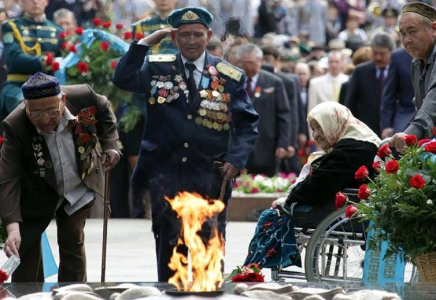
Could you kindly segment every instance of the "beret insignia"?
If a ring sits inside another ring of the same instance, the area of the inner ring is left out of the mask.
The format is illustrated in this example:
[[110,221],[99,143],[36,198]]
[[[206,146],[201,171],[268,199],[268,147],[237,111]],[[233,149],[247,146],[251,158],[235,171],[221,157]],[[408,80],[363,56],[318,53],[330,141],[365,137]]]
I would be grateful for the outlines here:
[[219,62],[216,66],[216,69],[221,73],[238,82],[241,80],[242,76],[243,73],[239,70],[232,66],[223,62]]
[[199,16],[194,12],[190,10],[188,11],[184,14],[183,13],[182,20],[186,21],[197,20],[199,19]]
[[172,54],[162,54],[160,55],[149,55],[149,62],[172,62],[176,60],[176,56]]

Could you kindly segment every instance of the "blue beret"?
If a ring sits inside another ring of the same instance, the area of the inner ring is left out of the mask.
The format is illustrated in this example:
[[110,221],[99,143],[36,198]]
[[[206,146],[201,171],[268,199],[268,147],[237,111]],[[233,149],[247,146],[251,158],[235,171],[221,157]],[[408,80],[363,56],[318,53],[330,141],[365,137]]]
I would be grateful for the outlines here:
[[172,27],[176,28],[182,25],[187,24],[193,24],[198,23],[202,24],[208,28],[210,28],[210,25],[213,19],[213,15],[207,10],[203,8],[199,7],[186,7],[180,9],[174,10],[168,17],[168,22]]
[[24,98],[24,99],[29,100],[39,99],[44,98],[56,96],[61,92],[59,81],[58,79],[52,76],[47,75],[41,72],[37,72],[26,82],[21,86]]

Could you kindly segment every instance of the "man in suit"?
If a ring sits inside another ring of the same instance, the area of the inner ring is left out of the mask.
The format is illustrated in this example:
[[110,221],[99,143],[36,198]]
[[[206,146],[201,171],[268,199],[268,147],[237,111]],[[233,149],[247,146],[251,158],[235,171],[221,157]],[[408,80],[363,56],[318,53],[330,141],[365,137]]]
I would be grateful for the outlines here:
[[[109,103],[105,97],[98,95],[87,85],[76,85],[60,87],[57,78],[38,72],[22,86],[24,101],[3,121],[4,129],[4,138],[0,161],[0,218],[9,235],[5,244],[5,252],[7,256],[18,255],[22,262],[12,276],[12,282],[38,282],[44,280],[40,245],[41,235],[55,215],[57,226],[60,263],[59,267],[58,282],[86,282],[86,259],[84,243],[84,229],[85,221],[97,195],[104,196],[104,171],[112,168],[120,160],[116,143],[117,137],[116,122]],[[97,142],[101,145],[102,153],[96,149]]]
[[240,46],[236,55],[239,62],[239,66],[244,70],[247,76],[246,85],[246,89],[259,115],[260,121],[258,126],[259,130],[259,136],[256,142],[256,146],[251,154],[247,163],[247,172],[255,174],[264,174],[271,177],[277,174],[281,161],[288,157],[288,147],[291,146],[291,116],[290,105],[286,93],[283,82],[280,78],[268,72],[261,70],[263,52],[257,45],[251,44],[245,44]]
[[[220,187],[225,183],[224,205],[228,202],[231,195],[231,184],[227,182],[241,171],[245,166],[248,155],[252,151],[257,135],[258,116],[244,89],[245,75],[243,71],[209,54],[205,49],[212,35],[210,27],[213,17],[207,10],[197,7],[187,7],[172,12],[168,17],[168,23],[174,28],[159,30],[137,42],[133,42],[128,51],[117,64],[112,80],[118,87],[132,92],[145,94],[147,101],[147,117],[145,130],[142,139],[138,162],[133,174],[132,183],[138,187],[149,189],[151,198],[153,231],[155,236],[158,272],[158,281],[167,282],[175,273],[168,265],[180,234],[180,225],[176,215],[165,198],[173,198],[182,191],[196,193],[207,199],[218,199],[220,195]],[[150,48],[165,38],[169,33],[179,52],[175,54],[151,55],[144,57]],[[209,239],[211,231],[216,225],[206,221],[199,233],[206,243]],[[226,209],[217,216],[218,234],[225,235]],[[176,249],[187,257],[187,248],[181,245]],[[217,161],[222,164],[222,168],[213,168]]]
[[[288,98],[290,106],[291,119],[290,137],[290,146],[288,146],[288,153],[287,158],[283,160],[280,170],[283,172],[288,173],[293,172],[298,174],[301,168],[298,157],[296,154],[299,149],[299,145],[298,143],[299,139],[298,135],[299,133],[300,115],[304,114],[303,107],[300,96],[299,78],[294,74],[281,72],[279,69],[280,63],[280,55],[276,46],[268,45],[261,48],[263,55],[263,61],[272,65],[273,69],[272,72],[282,80],[284,84],[286,94]],[[268,71],[268,70],[264,68],[262,63],[262,68]],[[303,123],[306,123],[305,119]]]
[[342,55],[337,51],[331,51],[328,56],[328,71],[325,75],[315,78],[310,81],[308,92],[308,100],[307,109],[308,113],[318,104],[327,101],[339,101],[339,94],[342,83],[346,82],[349,77],[341,72],[343,65]]
[[415,115],[416,111],[413,101],[414,92],[411,77],[411,66],[412,58],[403,47],[392,52],[390,66],[386,84],[381,101],[381,130],[382,128],[381,138],[383,139],[391,136],[395,133],[403,131],[409,124]]
[[392,38],[389,34],[382,32],[378,32],[372,39],[370,45],[372,49],[373,59],[365,63],[358,65],[354,71],[349,83],[345,100],[345,104],[351,111],[353,115],[371,128],[379,137],[381,133],[380,126],[380,115],[381,97],[390,68],[389,65],[392,50],[394,49],[394,42]]
[[436,120],[436,79],[434,75],[434,69],[436,46],[436,32],[435,28],[436,20],[436,11],[434,7],[420,2],[413,2],[403,6],[399,21],[399,25],[402,43],[407,52],[414,58],[411,68],[412,83],[414,88],[414,103],[418,110],[414,118],[406,129],[402,132],[397,133],[390,139],[390,145],[394,147],[399,151],[403,151],[405,145],[404,138],[407,135],[414,135],[419,139],[433,137]]

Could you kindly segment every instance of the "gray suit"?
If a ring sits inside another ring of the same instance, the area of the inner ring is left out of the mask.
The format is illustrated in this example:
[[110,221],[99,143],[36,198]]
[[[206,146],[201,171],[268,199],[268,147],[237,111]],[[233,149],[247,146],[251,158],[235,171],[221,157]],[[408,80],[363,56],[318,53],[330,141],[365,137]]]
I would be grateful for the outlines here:
[[[275,168],[278,164],[275,157],[275,152],[277,148],[282,148],[286,149],[290,144],[291,115],[290,106],[284,87],[283,81],[278,77],[266,71],[260,70],[255,89],[260,92],[254,93],[251,98],[253,102],[254,107],[260,118],[258,126],[259,135],[254,149],[247,162],[247,171],[261,167],[267,167],[271,169]],[[273,175],[264,173],[269,176]]]
[[415,135],[419,139],[433,137],[433,131],[436,121],[436,69],[434,67],[436,56],[436,44],[435,44],[425,67],[421,73],[421,61],[416,59],[412,60],[412,67],[411,71],[412,75],[412,82],[414,89],[415,97],[414,101],[416,106],[419,110],[409,126],[405,130],[406,133]]

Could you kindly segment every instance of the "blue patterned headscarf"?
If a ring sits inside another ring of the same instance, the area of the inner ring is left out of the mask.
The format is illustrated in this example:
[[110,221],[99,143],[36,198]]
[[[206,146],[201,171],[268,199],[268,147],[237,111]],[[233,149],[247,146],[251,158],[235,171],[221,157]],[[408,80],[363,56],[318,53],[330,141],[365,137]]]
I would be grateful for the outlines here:
[[259,218],[254,235],[250,243],[247,257],[244,263],[245,266],[251,263],[257,263],[260,268],[269,268],[276,267],[280,265],[284,268],[293,265],[301,267],[301,259],[299,251],[296,244],[296,240],[294,231],[294,227],[290,219],[284,216],[280,215],[276,209],[269,209],[264,211],[263,211]]

